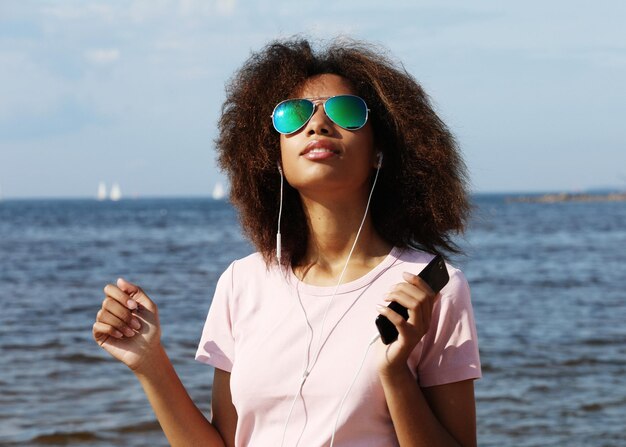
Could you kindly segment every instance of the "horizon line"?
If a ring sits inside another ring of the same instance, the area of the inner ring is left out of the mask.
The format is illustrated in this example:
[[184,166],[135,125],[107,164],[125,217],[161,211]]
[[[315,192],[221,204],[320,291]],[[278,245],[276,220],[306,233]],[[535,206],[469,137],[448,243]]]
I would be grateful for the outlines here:
[[[598,187],[581,190],[560,190],[552,189],[519,191],[521,190],[479,191],[470,191],[469,196],[492,195],[507,195],[518,196],[529,195],[531,196],[549,194],[597,194],[621,192],[626,192],[626,188],[610,187]],[[152,200],[185,199],[207,199],[219,201],[228,201],[228,198],[218,199],[213,198],[209,192],[205,194],[164,194],[132,195],[122,196],[118,201]],[[0,201],[58,200],[91,200],[95,202],[116,202],[108,198],[104,199],[99,199],[94,195],[79,195],[73,196],[69,195],[55,196],[0,196]]]

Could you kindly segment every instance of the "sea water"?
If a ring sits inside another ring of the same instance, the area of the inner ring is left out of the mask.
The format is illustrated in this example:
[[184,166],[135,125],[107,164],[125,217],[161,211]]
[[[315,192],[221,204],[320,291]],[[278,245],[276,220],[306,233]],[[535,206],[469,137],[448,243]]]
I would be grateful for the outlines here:
[[[243,237],[233,208],[226,202],[207,199],[148,199],[101,202],[86,200],[9,200],[0,202],[0,445],[167,446],[167,442],[134,375],[99,348],[91,338],[91,327],[104,295],[103,286],[121,276],[141,285],[159,305],[164,344],[189,393],[202,411],[209,415],[212,369],[192,360],[217,279],[232,260],[247,255],[253,249]],[[626,287],[626,203],[508,203],[502,195],[474,196],[475,212],[465,237],[457,240],[467,253],[450,260],[463,269],[470,283],[479,337],[484,377],[476,383],[478,437],[480,446],[626,446]]]

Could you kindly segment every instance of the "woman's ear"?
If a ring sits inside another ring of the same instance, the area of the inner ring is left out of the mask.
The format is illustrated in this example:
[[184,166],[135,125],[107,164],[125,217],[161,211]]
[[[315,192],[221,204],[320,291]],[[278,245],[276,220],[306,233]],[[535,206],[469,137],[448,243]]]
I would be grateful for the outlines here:
[[380,169],[382,165],[383,157],[383,153],[381,152],[377,152],[377,162],[376,169]]

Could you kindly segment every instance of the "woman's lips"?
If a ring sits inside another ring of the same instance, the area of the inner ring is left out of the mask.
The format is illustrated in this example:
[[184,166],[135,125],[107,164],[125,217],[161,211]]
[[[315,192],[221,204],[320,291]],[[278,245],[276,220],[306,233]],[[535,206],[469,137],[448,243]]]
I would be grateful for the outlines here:
[[334,157],[340,153],[334,146],[331,142],[320,140],[314,140],[307,144],[304,149],[300,155],[310,160],[323,160]]

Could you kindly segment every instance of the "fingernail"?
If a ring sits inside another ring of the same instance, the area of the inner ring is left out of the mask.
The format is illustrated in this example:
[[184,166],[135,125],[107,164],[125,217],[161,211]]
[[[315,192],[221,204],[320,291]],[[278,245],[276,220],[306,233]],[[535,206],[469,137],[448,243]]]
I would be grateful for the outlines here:
[[127,307],[132,310],[136,309],[137,307],[137,302],[134,300],[131,299],[127,300]]
[[386,307],[380,304],[376,304],[376,307],[378,311],[385,309]]
[[130,325],[133,329],[138,330],[141,328],[141,324],[140,323],[137,319],[133,318],[134,319],[131,319]]
[[408,272],[403,272],[402,274],[404,279],[407,281],[408,281],[414,278],[416,276]]
[[112,335],[116,338],[118,338],[118,339],[123,337],[123,334],[119,331],[115,330]]
[[131,337],[135,334],[133,330],[127,327],[123,329],[124,334],[129,337]]

